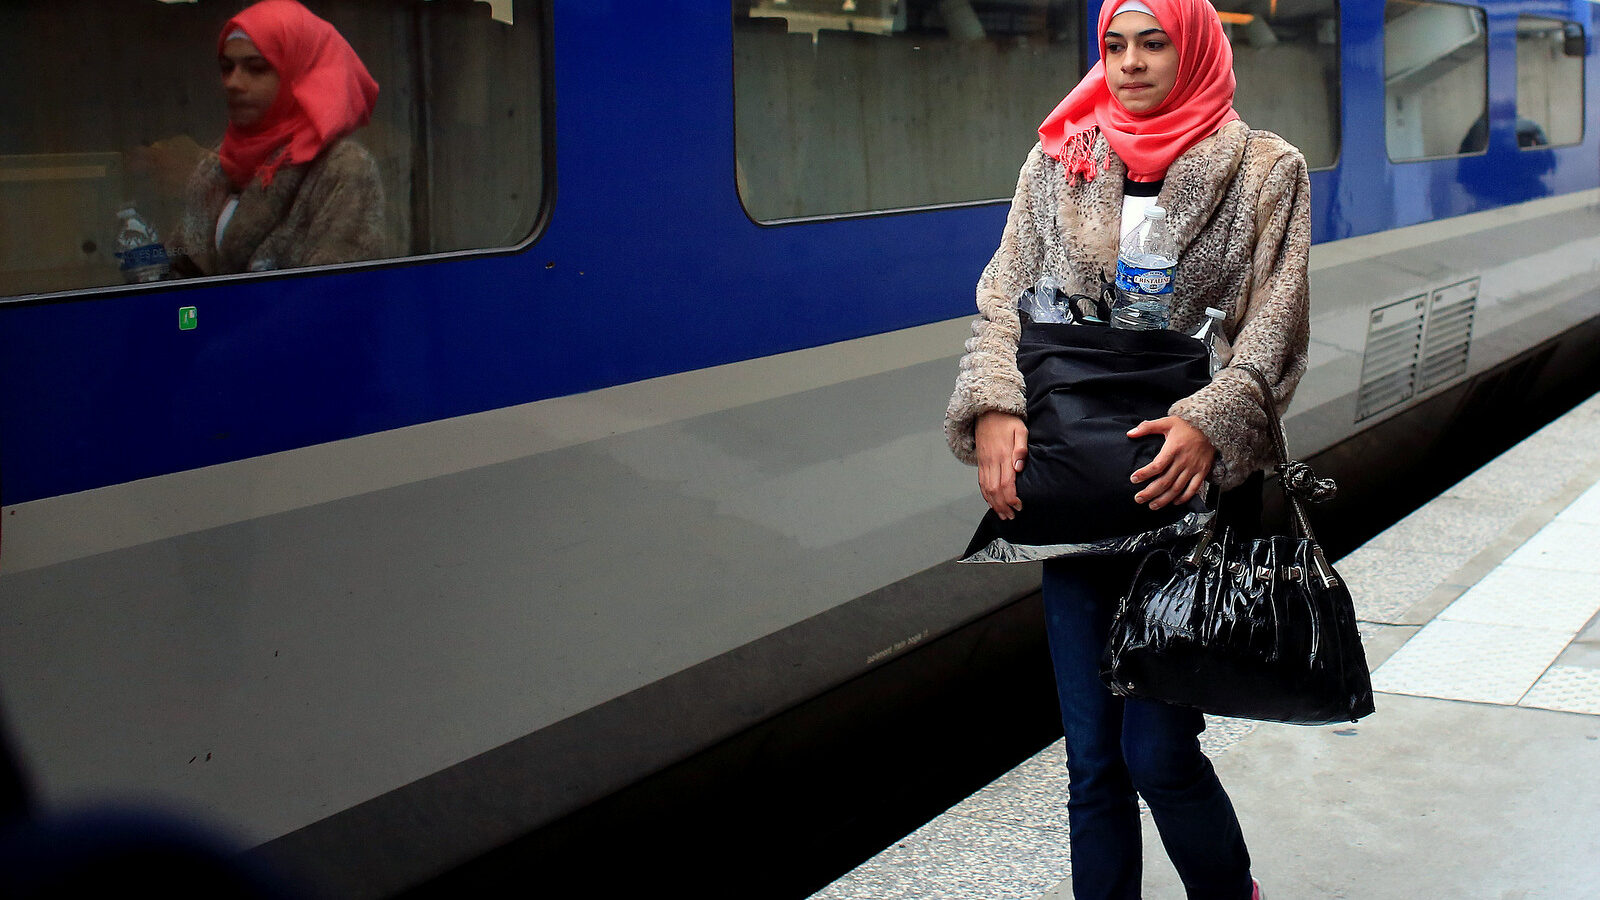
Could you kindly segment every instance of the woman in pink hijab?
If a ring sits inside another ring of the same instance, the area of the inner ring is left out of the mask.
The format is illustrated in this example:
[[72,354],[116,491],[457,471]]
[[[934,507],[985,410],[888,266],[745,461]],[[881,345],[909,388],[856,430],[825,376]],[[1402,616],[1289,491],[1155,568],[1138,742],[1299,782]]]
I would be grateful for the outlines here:
[[203,161],[189,183],[179,269],[182,274],[222,274],[314,266],[390,256],[384,194],[375,161],[350,135],[369,122],[380,88],[347,40],[331,25],[294,0],[264,0],[243,10],[221,29],[216,52],[229,122],[217,156]]
[[[1067,293],[1098,295],[1101,280],[1113,275],[1120,239],[1151,205],[1161,205],[1178,250],[1171,328],[1193,333],[1209,306],[1222,310],[1231,359],[1210,384],[1129,432],[1129,437],[1159,436],[1164,444],[1153,462],[1129,474],[1135,501],[1155,509],[1188,501],[1209,482],[1226,492],[1222,507],[1236,529],[1259,529],[1260,475],[1272,460],[1259,387],[1237,364],[1246,363],[1265,374],[1279,409],[1287,405],[1306,366],[1311,193],[1301,152],[1275,134],[1249,129],[1233,108],[1232,52],[1216,12],[1206,0],[1106,0],[1098,21],[1101,59],[1039,127],[1039,140],[1023,167],[1000,245],[977,283],[978,317],[944,421],[947,439],[958,459],[977,466],[980,491],[995,514],[1009,520],[1023,507],[1014,484],[1028,457],[1025,386],[1015,360],[1021,329],[1017,298],[1043,275],[1054,276]],[[1190,899],[1249,900],[1260,896],[1238,819],[1197,739],[1205,723],[1199,712],[1150,701],[1115,697],[1100,683],[1099,662],[1119,595],[1130,582],[1135,561],[1125,557],[1072,557],[1044,562],[1043,596],[1066,738],[1070,784],[1069,810],[1074,896],[1080,900],[1140,897],[1141,856],[1138,798],[1143,796]]]

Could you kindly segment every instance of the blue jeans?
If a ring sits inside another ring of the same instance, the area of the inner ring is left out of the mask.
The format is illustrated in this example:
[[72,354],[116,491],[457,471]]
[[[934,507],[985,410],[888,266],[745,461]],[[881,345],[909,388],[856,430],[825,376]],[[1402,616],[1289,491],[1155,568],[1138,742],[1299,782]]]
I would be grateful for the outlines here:
[[1107,691],[1099,677],[1099,665],[1117,600],[1130,581],[1136,561],[1125,558],[1079,558],[1044,563],[1043,599],[1066,740],[1070,792],[1068,802],[1073,893],[1075,900],[1138,900],[1141,891],[1142,851],[1137,795],[1145,797],[1163,844],[1191,900],[1249,900],[1252,894],[1249,856],[1233,806],[1197,741],[1205,721],[1198,711],[1145,700],[1119,698]]

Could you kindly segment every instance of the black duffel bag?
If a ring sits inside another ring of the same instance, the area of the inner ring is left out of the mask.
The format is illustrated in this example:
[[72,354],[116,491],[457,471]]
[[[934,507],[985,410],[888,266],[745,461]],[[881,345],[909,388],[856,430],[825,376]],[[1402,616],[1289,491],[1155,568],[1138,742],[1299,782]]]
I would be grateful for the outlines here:
[[1199,339],[1171,330],[1136,331],[1086,325],[1025,323],[1018,346],[1017,363],[1026,383],[1028,452],[1015,486],[1023,507],[1012,520],[1003,520],[991,510],[985,514],[961,562],[1022,562],[1070,556],[1136,552],[1200,532],[1211,516],[1201,496],[1154,511],[1132,499],[1145,485],[1131,484],[1130,475],[1153,460],[1165,441],[1159,434],[1133,439],[1125,434],[1141,422],[1166,417],[1169,406],[1210,383],[1208,351]]

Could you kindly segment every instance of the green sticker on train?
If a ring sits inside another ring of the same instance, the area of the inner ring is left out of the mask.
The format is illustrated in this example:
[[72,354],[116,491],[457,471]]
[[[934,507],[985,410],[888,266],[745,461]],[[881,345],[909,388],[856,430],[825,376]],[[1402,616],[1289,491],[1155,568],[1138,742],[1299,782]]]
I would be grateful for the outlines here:
[[196,307],[191,306],[179,308],[178,326],[182,331],[193,330],[197,327],[197,312]]

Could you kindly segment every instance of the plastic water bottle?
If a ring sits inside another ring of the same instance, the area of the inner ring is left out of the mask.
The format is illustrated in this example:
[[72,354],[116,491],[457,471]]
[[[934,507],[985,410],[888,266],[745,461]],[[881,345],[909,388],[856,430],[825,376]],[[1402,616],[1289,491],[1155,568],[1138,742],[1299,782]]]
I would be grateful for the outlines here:
[[1123,239],[1118,256],[1116,279],[1117,302],[1112,313],[1112,327],[1134,330],[1154,330],[1167,328],[1169,324],[1177,250],[1165,223],[1165,209],[1153,205],[1145,211],[1144,220]]
[[1069,321],[1069,313],[1066,306],[1066,298],[1056,277],[1049,274],[1043,274],[1034,286],[1023,291],[1018,300],[1019,310],[1027,315],[1033,323],[1064,323]]
[[118,214],[122,225],[117,238],[117,256],[120,261],[120,268],[126,282],[132,284],[151,283],[167,277],[170,272],[170,264],[167,252],[154,227],[138,213],[130,202]]
[[1194,334],[1194,338],[1200,341],[1206,346],[1209,362],[1209,374],[1214,377],[1227,362],[1230,354],[1222,333],[1223,321],[1227,315],[1221,310],[1209,306],[1205,311],[1206,318]]

